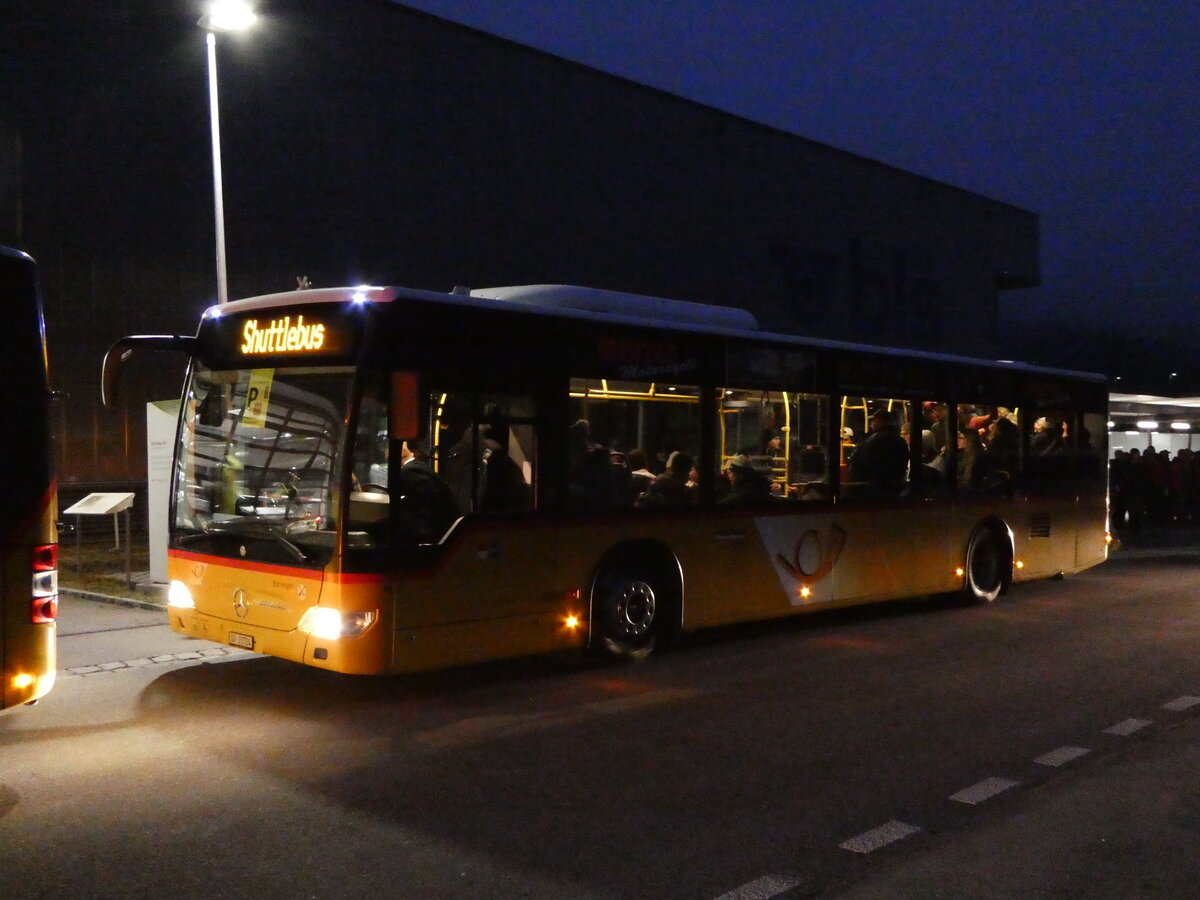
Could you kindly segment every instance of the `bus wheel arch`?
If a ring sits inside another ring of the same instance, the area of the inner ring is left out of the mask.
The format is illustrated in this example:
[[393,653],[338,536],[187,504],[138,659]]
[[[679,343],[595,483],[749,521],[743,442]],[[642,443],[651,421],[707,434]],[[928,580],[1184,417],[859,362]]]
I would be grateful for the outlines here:
[[618,544],[607,551],[596,567],[590,590],[590,626],[589,649],[597,653],[630,660],[640,660],[649,655],[656,647],[668,644],[677,636],[682,626],[683,592],[682,568],[674,553],[664,544],[650,540],[636,540]]
[[967,544],[963,567],[963,593],[969,601],[977,603],[990,603],[1009,590],[1013,577],[1014,543],[1012,531],[1004,521],[998,518],[982,520],[973,530]]

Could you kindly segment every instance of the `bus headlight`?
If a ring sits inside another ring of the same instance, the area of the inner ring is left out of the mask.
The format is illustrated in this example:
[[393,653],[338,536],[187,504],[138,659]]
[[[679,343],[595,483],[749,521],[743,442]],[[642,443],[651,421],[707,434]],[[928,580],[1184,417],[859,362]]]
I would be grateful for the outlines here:
[[178,608],[195,608],[194,600],[189,589],[183,582],[176,580],[172,580],[169,585],[167,598],[168,606]]
[[316,606],[308,609],[301,618],[298,628],[318,639],[335,640],[345,637],[357,637],[366,631],[373,623],[377,617],[376,611],[354,612],[342,612],[332,608]]

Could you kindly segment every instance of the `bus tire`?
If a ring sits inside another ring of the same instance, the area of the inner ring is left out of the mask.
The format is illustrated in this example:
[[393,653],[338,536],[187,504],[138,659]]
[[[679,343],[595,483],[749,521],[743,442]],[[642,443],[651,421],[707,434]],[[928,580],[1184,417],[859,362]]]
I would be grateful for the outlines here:
[[636,558],[612,560],[601,568],[593,584],[592,597],[592,620],[595,631],[591,647],[607,656],[632,661],[644,660],[658,645],[667,643],[672,635],[677,606],[675,580],[671,578],[665,564],[655,565],[653,561],[637,553]]
[[964,565],[964,594],[969,601],[976,603],[990,603],[997,599],[1006,589],[1011,578],[1011,545],[995,527],[981,526],[974,531],[969,542]]

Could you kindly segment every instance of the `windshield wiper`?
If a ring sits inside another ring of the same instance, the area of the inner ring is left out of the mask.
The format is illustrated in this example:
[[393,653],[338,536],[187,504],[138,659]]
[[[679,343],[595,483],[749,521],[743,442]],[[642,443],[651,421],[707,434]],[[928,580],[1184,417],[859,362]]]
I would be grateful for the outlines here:
[[268,540],[283,546],[299,562],[310,562],[312,558],[296,544],[267,527],[244,527],[234,528],[206,525],[202,532],[181,536],[177,542],[182,546],[199,543],[208,538],[232,538],[237,539],[246,538]]

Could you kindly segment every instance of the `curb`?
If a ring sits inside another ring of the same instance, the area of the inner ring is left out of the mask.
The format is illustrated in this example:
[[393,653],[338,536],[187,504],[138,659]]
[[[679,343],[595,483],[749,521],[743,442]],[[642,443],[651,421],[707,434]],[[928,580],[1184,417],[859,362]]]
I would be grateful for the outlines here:
[[104,594],[80,590],[59,585],[59,594],[75,598],[123,606],[158,611],[164,611],[168,608],[165,603],[129,597]]

